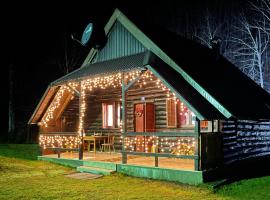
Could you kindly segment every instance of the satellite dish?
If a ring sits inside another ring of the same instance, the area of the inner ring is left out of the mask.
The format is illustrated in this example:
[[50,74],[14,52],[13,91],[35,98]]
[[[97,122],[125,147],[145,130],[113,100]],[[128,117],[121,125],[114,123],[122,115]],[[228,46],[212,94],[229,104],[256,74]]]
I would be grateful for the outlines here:
[[86,46],[90,39],[93,31],[93,23],[89,23],[86,27],[83,33],[81,40],[81,44],[84,46]]
[[[105,33],[104,28],[98,24],[95,24],[95,27],[93,23],[89,23],[86,27],[82,35],[81,41],[76,41],[78,42],[82,45],[86,47],[88,46],[92,46],[93,48],[98,50],[102,49],[105,45],[107,41],[107,37]],[[75,40],[73,36],[71,36],[73,40]]]

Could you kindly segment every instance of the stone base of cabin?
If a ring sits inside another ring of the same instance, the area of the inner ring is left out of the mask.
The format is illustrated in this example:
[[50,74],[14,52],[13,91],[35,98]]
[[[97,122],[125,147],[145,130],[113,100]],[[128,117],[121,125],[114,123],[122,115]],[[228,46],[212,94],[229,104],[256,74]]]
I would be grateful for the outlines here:
[[49,161],[51,162],[73,167],[86,166],[94,167],[112,170],[132,176],[162,180],[174,181],[184,183],[195,185],[199,184],[203,182],[203,176],[201,171],[194,171],[194,161],[186,159],[164,158],[159,158],[159,167],[154,167],[154,157],[146,157],[140,156],[128,155],[127,164],[122,164],[122,153],[111,153],[97,152],[96,154],[92,152],[84,152],[84,159],[79,161],[77,152],[66,152],[61,154],[61,158],[57,158],[58,154],[53,154],[41,156],[38,157],[39,160]]

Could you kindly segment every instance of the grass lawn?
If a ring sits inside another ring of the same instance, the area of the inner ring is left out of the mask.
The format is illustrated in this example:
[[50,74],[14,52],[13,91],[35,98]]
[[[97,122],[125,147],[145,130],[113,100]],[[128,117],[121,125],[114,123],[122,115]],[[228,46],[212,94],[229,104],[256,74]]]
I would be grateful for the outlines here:
[[130,177],[119,174],[116,174],[92,180],[78,180],[65,177],[64,175],[75,171],[73,169],[54,164],[36,160],[38,149],[37,145],[0,145],[0,199],[94,199],[92,200],[100,199],[104,200],[108,199],[112,200],[117,199],[147,199],[154,200],[178,199],[183,200],[190,199],[194,200],[199,199],[213,199],[217,200],[222,199],[270,199],[270,176],[266,177],[247,180],[228,185],[217,191],[215,193],[205,185],[197,186],[191,186],[180,184]]

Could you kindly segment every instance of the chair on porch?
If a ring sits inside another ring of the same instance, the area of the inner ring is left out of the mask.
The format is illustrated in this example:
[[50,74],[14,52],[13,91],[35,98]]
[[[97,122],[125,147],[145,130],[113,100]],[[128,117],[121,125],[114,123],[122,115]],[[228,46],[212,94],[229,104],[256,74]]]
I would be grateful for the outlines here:
[[84,146],[84,150],[87,150],[89,152],[91,150],[91,146],[93,146],[93,149],[95,144],[94,142],[95,142],[93,138],[93,136],[86,136],[83,138],[84,144],[83,142]]
[[102,144],[101,145],[101,151],[104,151],[105,153],[106,150],[110,152],[108,153],[111,153],[111,150],[112,148],[115,153],[114,142],[114,137],[116,136],[108,134],[108,137],[107,142],[106,142]]

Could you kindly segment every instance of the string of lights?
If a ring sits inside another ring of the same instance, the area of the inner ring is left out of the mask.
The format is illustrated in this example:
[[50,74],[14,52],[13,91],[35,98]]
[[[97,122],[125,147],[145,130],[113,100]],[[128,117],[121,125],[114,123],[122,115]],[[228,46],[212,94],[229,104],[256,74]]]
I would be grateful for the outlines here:
[[76,136],[69,136],[55,135],[51,136],[47,135],[40,135],[39,140],[39,144],[43,149],[50,148],[68,148],[66,149],[78,148],[81,140],[80,141],[80,137]]
[[73,93],[73,92],[70,88],[63,84],[57,92],[52,102],[48,108],[44,116],[41,121],[43,126],[47,127],[48,126],[48,122],[54,118],[54,113],[57,108],[62,104],[60,103],[63,96],[66,91]]
[[138,152],[153,153],[168,153],[178,155],[194,155],[195,153],[195,138],[187,137],[169,137],[147,136],[140,136],[130,137],[130,136],[125,138],[124,143],[124,147],[126,151],[133,152],[140,151]]
[[[84,133],[84,121],[85,113],[87,109],[86,104],[86,91],[92,91],[96,89],[118,88],[122,86],[122,73],[115,73],[117,74],[106,75],[98,77],[94,77],[82,80],[79,82],[70,82],[66,85],[62,85],[55,96],[54,100],[53,100],[42,119],[42,125],[47,127],[49,121],[54,119],[55,112],[57,108],[61,105],[61,100],[63,97],[65,92],[72,93],[73,96],[75,91],[80,87],[80,96],[79,123],[77,131],[78,135],[72,138],[78,142],[81,135],[79,134]],[[148,138],[145,142],[135,138],[134,139],[126,138],[125,144],[125,148],[129,147],[131,151],[135,151],[143,148],[139,145],[144,145],[144,151],[147,152],[152,150],[148,148],[157,148],[161,152],[169,152],[177,154],[183,153],[183,148],[187,149],[185,155],[189,153],[188,149],[192,152],[193,143],[186,145],[180,140],[180,144],[177,146],[175,146],[176,143],[171,140],[169,150],[166,146],[169,142],[167,141],[164,143],[163,139],[152,137]],[[141,75],[140,79],[136,82],[140,85],[145,86],[149,82],[156,81],[156,86],[166,92],[167,99],[173,98],[176,104],[180,100],[176,98],[174,93],[169,90],[166,86],[149,71],[147,71]],[[47,145],[52,147],[55,146],[55,141],[59,141],[59,138],[65,136],[52,136],[43,138],[42,135],[40,138],[41,146],[45,147]],[[131,71],[133,72],[126,73],[124,78],[129,82],[135,79],[140,75],[141,71]],[[185,114],[187,111],[187,109],[181,101],[180,106],[181,114]],[[151,147],[148,146],[151,144]]]

